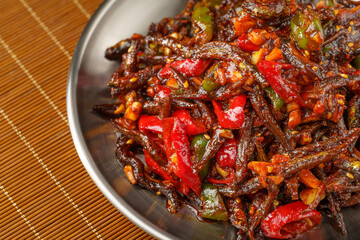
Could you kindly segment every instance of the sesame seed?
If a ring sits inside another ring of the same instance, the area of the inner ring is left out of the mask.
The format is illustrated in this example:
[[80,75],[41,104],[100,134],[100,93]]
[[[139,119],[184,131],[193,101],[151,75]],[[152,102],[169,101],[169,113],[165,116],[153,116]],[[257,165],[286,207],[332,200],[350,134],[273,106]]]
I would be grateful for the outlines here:
[[128,52],[129,54],[132,50],[133,49],[133,45],[128,48]]
[[342,75],[342,77],[347,79],[348,77],[348,75],[344,74],[340,74],[341,77]]
[[204,138],[207,140],[210,140],[210,136],[208,134],[204,134]]
[[245,69],[247,67],[243,64],[245,63],[240,63],[238,64],[240,68]]
[[352,175],[349,171],[348,173],[347,171],[346,176],[352,179],[354,178],[353,173]]
[[185,81],[184,86],[186,89],[187,87],[188,89],[189,85],[188,81]]

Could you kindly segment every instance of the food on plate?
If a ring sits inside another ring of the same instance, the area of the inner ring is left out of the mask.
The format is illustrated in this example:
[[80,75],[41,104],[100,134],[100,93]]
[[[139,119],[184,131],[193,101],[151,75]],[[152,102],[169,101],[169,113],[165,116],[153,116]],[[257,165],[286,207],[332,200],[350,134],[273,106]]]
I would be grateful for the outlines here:
[[[151,24],[146,35],[136,33],[106,49],[105,58],[119,62],[119,67],[110,78],[109,85],[114,102],[94,106],[94,110],[110,118],[118,133],[116,156],[130,183],[138,185],[166,198],[168,212],[174,213],[187,206],[197,209],[199,218],[214,221],[229,221],[238,231],[239,236],[245,239],[277,238],[282,239],[293,238],[320,225],[323,213],[328,211],[345,237],[347,233],[341,209],[360,203],[360,153],[359,149],[360,121],[360,8],[358,1],[250,0],[189,0],[185,8],[179,15]],[[144,154],[144,160],[139,159],[138,154]]]

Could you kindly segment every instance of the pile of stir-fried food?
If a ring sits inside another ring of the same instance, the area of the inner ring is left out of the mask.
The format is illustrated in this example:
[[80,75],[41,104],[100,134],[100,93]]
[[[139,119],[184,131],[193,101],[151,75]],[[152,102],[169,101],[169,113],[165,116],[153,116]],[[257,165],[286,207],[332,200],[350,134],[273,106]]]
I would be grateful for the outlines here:
[[[352,206],[360,202],[360,155],[358,138],[360,134],[360,57],[360,8],[358,0],[339,1],[251,0],[190,0],[179,15],[150,25],[147,36],[136,34],[107,49],[105,55],[107,59],[118,61],[120,66],[112,76],[109,85],[115,102],[94,106],[95,110],[111,117],[114,125],[119,133],[116,155],[130,183],[139,185],[167,198],[167,209],[173,213],[188,205],[196,208],[200,218],[222,221],[230,221],[239,231],[239,235],[245,239],[270,238],[292,238],[318,226],[322,218],[321,212],[326,212],[332,216],[341,232],[346,236],[346,228],[341,211],[342,207]],[[140,152],[146,156],[143,162],[137,156]]]

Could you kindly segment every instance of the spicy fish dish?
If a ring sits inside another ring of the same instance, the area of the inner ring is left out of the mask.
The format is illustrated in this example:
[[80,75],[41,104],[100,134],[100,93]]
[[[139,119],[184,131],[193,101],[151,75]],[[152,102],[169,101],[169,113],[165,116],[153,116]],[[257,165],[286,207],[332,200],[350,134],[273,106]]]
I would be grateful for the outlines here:
[[261,239],[268,238],[291,239],[319,226],[324,214],[331,217],[345,238],[348,232],[340,209],[360,203],[360,66],[360,2],[356,0],[316,0],[188,0],[185,9],[179,14],[150,25],[146,35],[136,33],[106,49],[105,58],[118,62],[119,67],[108,80],[114,102],[95,105],[92,110],[110,119],[118,135],[115,155],[130,183],[148,189],[166,200],[166,208],[172,214],[187,206],[195,209],[200,220],[229,222],[238,230],[238,239]]

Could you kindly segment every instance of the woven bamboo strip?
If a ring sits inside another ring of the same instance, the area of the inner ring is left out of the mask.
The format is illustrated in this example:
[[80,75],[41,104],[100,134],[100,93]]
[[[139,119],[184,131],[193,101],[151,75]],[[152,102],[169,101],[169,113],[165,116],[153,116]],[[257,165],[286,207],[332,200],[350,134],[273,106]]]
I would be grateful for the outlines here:
[[43,239],[41,235],[38,236],[38,238],[36,238],[33,231],[26,231],[22,230],[18,232],[17,232],[12,235],[10,235],[8,239],[40,239],[38,240]]
[[[15,222],[19,222],[20,226],[21,224],[22,232],[25,234],[29,234],[33,236],[34,236],[34,234],[30,229],[29,227],[21,217],[19,217],[19,213],[15,211],[11,211],[16,215],[15,218],[19,220]],[[14,209],[14,205],[13,207],[11,203],[3,193],[2,191],[0,194],[0,199],[1,207],[12,208]],[[8,229],[2,224],[0,224],[0,233],[3,233],[8,231]],[[8,215],[1,212],[0,211],[0,216],[5,216],[7,217],[3,217],[5,221],[6,223],[6,221],[10,222],[11,221],[10,218],[7,218]],[[16,221],[12,221],[14,222]]]
[[[62,225],[59,229],[59,226],[55,226],[52,228],[48,227],[50,228],[45,229],[44,234],[45,235],[49,237],[52,235],[50,234],[56,234],[64,227],[66,226],[64,225]],[[103,206],[101,207],[102,211],[106,212],[110,212],[109,206]],[[101,204],[101,201],[103,201],[103,199],[99,199],[101,200],[97,200],[96,203]],[[95,226],[95,227],[99,226],[99,224],[93,226]],[[70,236],[71,235],[67,236],[70,237]],[[67,219],[67,216],[66,217]],[[65,221],[65,218],[64,219]]]
[[[123,223],[121,228],[119,228],[115,227],[117,223],[111,219],[110,219],[105,223],[107,227],[108,225],[107,229],[111,229],[115,230],[115,232],[111,237],[122,239],[128,238],[128,236],[127,236],[123,238],[117,237],[125,230],[127,230],[131,232],[142,231],[134,226],[134,225],[127,222],[125,222]],[[74,235],[74,239],[76,239],[80,237],[80,235],[76,235],[75,237]],[[104,238],[106,238],[105,236],[104,234]]]
[[[1,154],[0,165],[0,184],[6,187],[6,191],[21,212],[42,237],[49,239],[67,239],[71,237],[78,239],[91,239],[101,235],[105,239],[150,239],[151,237],[139,229],[118,212],[102,195],[86,173],[75,151],[67,124],[55,111],[54,106],[66,117],[66,106],[65,99],[68,69],[70,62],[63,49],[70,54],[74,51],[78,39],[87,21],[87,15],[92,14],[101,1],[77,1],[69,0],[59,1],[21,0],[25,5],[17,1],[0,1],[0,21],[12,24],[4,24],[0,30],[0,35],[7,49],[0,45],[0,64],[2,68],[0,90],[0,104],[11,124],[1,116],[0,121],[2,133],[0,137]],[[0,238],[17,239],[37,238],[6,195],[0,194]],[[64,190],[84,215],[79,215],[68,198],[64,197]],[[53,105],[49,104],[45,96],[50,98]],[[55,182],[50,176],[56,176]],[[14,22],[14,16],[19,16]],[[54,183],[60,183],[61,188]],[[80,3],[83,9],[79,8]],[[52,175],[46,172],[51,171]]]

